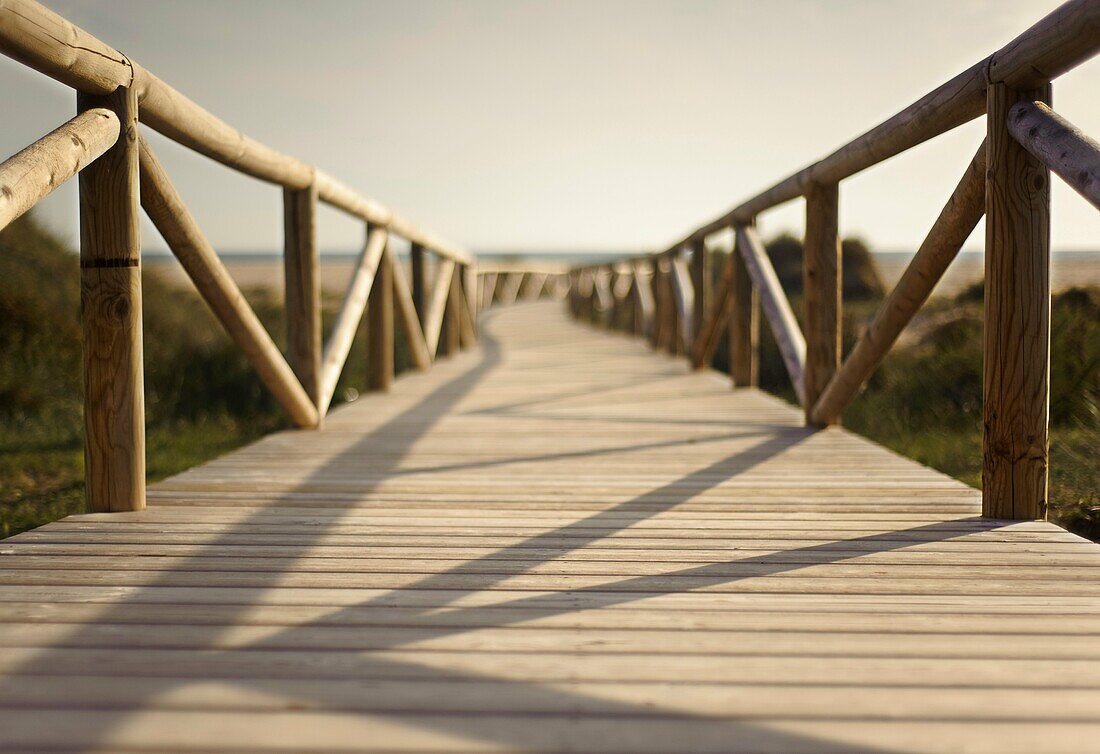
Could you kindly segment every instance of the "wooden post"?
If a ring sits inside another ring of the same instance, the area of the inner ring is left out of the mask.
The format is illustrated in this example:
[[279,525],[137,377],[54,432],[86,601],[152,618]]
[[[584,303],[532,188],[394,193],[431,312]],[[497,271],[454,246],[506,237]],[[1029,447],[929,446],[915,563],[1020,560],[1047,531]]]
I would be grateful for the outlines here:
[[460,321],[460,312],[459,308],[462,304],[460,298],[460,274],[457,266],[453,271],[447,291],[438,352],[443,356],[451,356],[457,354],[461,348]]
[[731,311],[729,321],[729,368],[733,387],[755,387],[758,383],[760,323],[760,309],[759,294],[753,285],[743,259],[735,246],[732,250],[732,280],[730,301]]
[[390,389],[394,378],[394,362],[393,255],[384,252],[379,260],[375,276],[368,299],[368,344],[367,387],[368,391],[385,391]]
[[1045,519],[1047,507],[1050,314],[1049,257],[1049,170],[1010,135],[1007,123],[1009,110],[1017,101],[1050,100],[1049,86],[1037,91],[1016,91],[996,82],[987,91],[988,116],[986,210],[983,475],[982,480],[983,516],[1008,519]]
[[288,361],[309,397],[319,407],[321,398],[321,360],[322,346],[318,248],[316,241],[315,219],[317,200],[316,185],[302,189],[284,189],[284,239],[285,307]]
[[699,336],[705,325],[705,320],[710,308],[711,296],[711,276],[710,257],[703,239],[699,238],[692,242],[691,278],[694,292],[692,327],[692,342],[688,346],[688,351],[692,352]]
[[661,279],[660,256],[653,256],[640,264],[645,265],[648,260],[650,273],[648,283],[650,290],[653,307],[651,320],[648,334],[651,347],[656,350],[660,350],[663,344],[664,316],[664,303],[663,284]]
[[141,273],[140,262],[138,114],[137,95],[132,88],[120,87],[110,94],[100,96],[78,93],[79,112],[106,107],[117,115],[120,126],[118,141],[79,174],[81,301],[83,341],[86,505],[91,512],[142,510],[146,505]]
[[665,270],[662,277],[664,289],[665,303],[665,326],[668,330],[666,346],[668,354],[675,356],[683,353],[681,326],[679,311],[674,285],[674,278],[675,272],[673,268],[679,249],[673,252],[663,255]]
[[469,332],[469,346],[476,345],[477,339],[479,308],[478,310],[478,278],[475,266],[471,264],[462,264],[461,268],[461,287],[465,311],[468,316]]
[[411,280],[411,290],[412,298],[421,328],[425,323],[427,297],[426,252],[422,245],[414,242],[410,244]]
[[838,225],[839,193],[837,184],[824,186],[812,184],[806,194],[806,222],[803,259],[806,354],[804,378],[804,405],[806,424],[812,424],[810,411],[840,365],[841,349],[841,248]]

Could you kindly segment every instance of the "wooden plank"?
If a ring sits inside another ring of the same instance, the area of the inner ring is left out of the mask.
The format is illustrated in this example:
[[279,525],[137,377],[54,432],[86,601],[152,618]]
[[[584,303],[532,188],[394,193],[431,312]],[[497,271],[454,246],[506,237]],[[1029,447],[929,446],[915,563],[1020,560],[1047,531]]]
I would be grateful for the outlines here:
[[[0,542],[0,715],[7,746],[24,749],[371,750],[697,751],[853,749],[903,740],[909,750],[958,750],[982,740],[992,750],[1068,750],[1099,725],[1100,548],[1043,521],[1007,522],[980,518],[980,493],[838,428],[810,432],[796,409],[753,389],[730,393],[724,378],[651,353],[639,342],[572,322],[558,304],[543,302],[495,310],[483,319],[490,348],[465,353],[334,411],[309,443],[283,432],[151,487],[147,511],[76,516]],[[279,719],[279,736],[257,738],[258,724]]]
[[986,222],[983,410],[983,513],[991,517],[1025,519],[1045,518],[1047,509],[1050,316],[1050,283],[1049,170],[1010,135],[1007,124],[1009,110],[1017,101],[1050,100],[1049,86],[1041,91],[1015,91],[1002,84],[992,84],[988,91]]
[[136,92],[127,86],[106,95],[78,94],[78,111],[110,109],[119,121],[119,138],[101,157],[79,174],[81,317],[83,337],[83,392],[85,436],[84,449],[86,505],[92,511],[134,511],[145,507],[145,433],[142,330],[141,243],[139,210],[138,121]]

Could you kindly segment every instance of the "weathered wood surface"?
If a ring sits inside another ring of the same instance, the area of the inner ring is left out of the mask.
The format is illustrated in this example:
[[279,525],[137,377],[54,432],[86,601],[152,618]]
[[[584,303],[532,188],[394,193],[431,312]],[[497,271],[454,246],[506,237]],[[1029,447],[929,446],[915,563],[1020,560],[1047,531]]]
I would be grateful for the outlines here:
[[1010,108],[1007,121],[1008,130],[1024,147],[1064,180],[1095,207],[1100,209],[1100,145],[1042,102],[1024,102],[1017,103]]
[[1050,175],[1046,166],[1013,138],[1007,128],[1008,111],[1017,101],[1050,100],[1050,88],[1019,92],[998,83],[989,87],[986,192],[983,393],[983,510],[990,515],[1022,519],[1046,517],[1048,484],[1048,427],[1050,370]]
[[570,322],[558,304],[536,303],[492,310],[484,316],[480,346],[330,413],[322,432],[284,432],[151,487],[146,512],[74,516],[0,543],[0,746],[18,750],[321,751],[791,752],[796,751],[1100,751],[1100,548],[1045,522],[1002,523],[980,519],[980,493],[837,428],[815,432],[801,427],[801,412],[753,389],[730,393],[725,377],[653,355],[642,343]]
[[117,141],[120,129],[119,118],[108,108],[94,108],[86,110],[26,148],[0,163],[0,230],[33,207],[39,201],[104,153]]
[[78,94],[78,110],[84,112],[106,108],[114,112],[120,127],[118,139],[104,154],[79,174],[80,236],[80,273],[85,435],[84,458],[88,508],[98,511],[127,511],[145,508],[145,446],[138,131],[137,101],[133,89],[121,88],[108,95]]

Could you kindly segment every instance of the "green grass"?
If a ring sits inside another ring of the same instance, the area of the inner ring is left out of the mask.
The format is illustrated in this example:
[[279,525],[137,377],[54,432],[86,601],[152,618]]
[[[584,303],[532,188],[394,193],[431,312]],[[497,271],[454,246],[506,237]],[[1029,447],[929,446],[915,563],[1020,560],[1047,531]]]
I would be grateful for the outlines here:
[[[981,480],[982,374],[982,289],[980,283],[953,299],[932,299],[912,324],[905,345],[897,345],[842,417],[845,426],[900,453],[978,488]],[[1052,297],[1049,518],[1074,532],[1100,541],[1100,390],[1100,288],[1076,288]],[[760,386],[794,403],[795,397],[778,350],[764,324],[762,328]],[[881,293],[869,286],[868,294],[844,299],[844,351],[848,351],[881,304]],[[793,278],[801,270],[800,245],[783,236],[775,241],[780,252],[776,270],[786,270],[785,288],[799,290]],[[726,370],[728,359],[724,337],[715,356],[715,368]],[[791,297],[792,307],[801,319],[802,300],[798,295]],[[852,279],[874,279],[870,272],[851,270]]]
[[[76,254],[28,215],[0,232],[0,537],[6,537],[84,509],[83,436],[79,310],[79,276]],[[155,481],[203,462],[288,425],[281,411],[199,296],[146,271],[143,277],[145,372],[148,480]],[[336,392],[336,403],[365,385],[366,365],[365,331],[357,336]],[[244,291],[247,298],[278,344],[284,331],[281,302],[267,290]],[[408,363],[406,347],[399,335],[395,363],[400,372]],[[326,296],[324,313],[326,332],[338,302]]]

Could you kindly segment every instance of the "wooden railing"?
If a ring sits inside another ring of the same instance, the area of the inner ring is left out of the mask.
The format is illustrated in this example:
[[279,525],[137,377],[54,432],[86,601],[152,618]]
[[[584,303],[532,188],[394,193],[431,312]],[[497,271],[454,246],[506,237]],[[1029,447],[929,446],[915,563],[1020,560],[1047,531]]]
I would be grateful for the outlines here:
[[567,294],[569,282],[567,265],[531,260],[520,262],[493,263],[480,262],[478,266],[479,281],[478,292],[478,304],[480,311],[499,305],[509,305],[521,301],[537,300],[541,298],[563,299]]
[[[735,387],[756,384],[759,314],[768,322],[809,425],[824,426],[836,421],[892,347],[982,217],[986,216],[983,474],[983,515],[1009,519],[1044,518],[1047,504],[1050,311],[1049,260],[1049,168],[1100,209],[1100,148],[1050,109],[1051,81],[1100,51],[1100,1],[1071,0],[999,50],[856,139],[695,230],[660,253],[574,269],[571,309],[576,316],[628,329],[671,353],[688,355],[696,368],[709,365],[721,333],[728,323],[731,374]],[[988,133],[910,264],[848,356],[841,361],[841,257],[838,224],[839,182],[985,113]],[[806,202],[804,250],[804,332],[800,327],[754,227],[758,214],[801,196]],[[735,244],[715,291],[710,290],[708,236],[732,228]]]
[[[245,136],[163,82],[129,58],[32,0],[0,0],[0,52],[76,89],[78,116],[0,165],[0,229],[7,225],[62,183],[79,172],[81,299],[83,320],[87,503],[93,511],[137,510],[145,506],[145,463],[140,230],[139,205],[144,209],[223,326],[295,425],[310,429],[321,425],[365,311],[369,329],[368,387],[385,391],[394,379],[394,304],[415,368],[427,369],[437,355],[451,354],[475,342],[477,280],[474,258],[307,164]],[[287,354],[283,356],[204,235],[140,130],[140,123],[238,172],[284,187]],[[318,202],[329,204],[365,222],[366,240],[330,334],[323,341],[316,219]],[[411,248],[411,284],[390,245],[392,237],[406,238]],[[436,257],[434,281],[429,284],[428,255]]]

